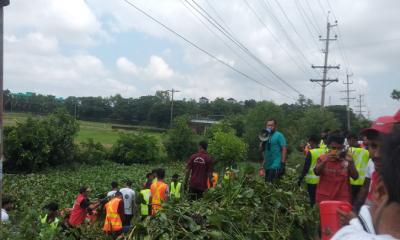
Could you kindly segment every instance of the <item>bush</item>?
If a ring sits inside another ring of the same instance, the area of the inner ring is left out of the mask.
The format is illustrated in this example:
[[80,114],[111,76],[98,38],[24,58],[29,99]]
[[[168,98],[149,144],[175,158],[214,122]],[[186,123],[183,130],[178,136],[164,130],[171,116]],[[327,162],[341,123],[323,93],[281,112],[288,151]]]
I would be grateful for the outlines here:
[[143,163],[149,163],[155,161],[159,158],[160,154],[159,146],[157,144],[157,140],[155,137],[142,133],[137,134],[121,134],[119,138],[116,143],[112,146],[110,160],[115,162],[124,164]]
[[197,147],[195,140],[195,135],[189,127],[188,127],[186,118],[181,117],[175,119],[172,129],[168,130],[167,134],[167,138],[164,144],[168,154],[169,158],[175,160],[184,160],[188,158],[192,154],[196,151]]
[[98,142],[94,142],[93,138],[89,138],[86,142],[81,142],[79,145],[79,151],[78,156],[79,162],[85,163],[88,164],[97,164],[107,159],[107,152],[103,145]]
[[216,160],[215,167],[216,168],[231,166],[238,161],[242,161],[245,159],[247,152],[247,145],[239,138],[232,132],[225,133],[220,131],[215,133],[213,138],[209,142],[208,151],[212,157]]
[[210,139],[214,138],[215,134],[219,132],[229,133],[236,134],[236,132],[227,122],[224,122],[220,123],[211,125],[211,127],[207,128],[205,133],[205,137],[210,140]]
[[41,120],[29,118],[24,123],[18,123],[14,126],[5,128],[4,137],[5,169],[11,172],[32,172],[40,170],[47,167],[60,165],[70,163],[75,160],[76,150],[73,140],[76,133],[79,127],[75,120],[69,115],[63,112],[60,112]]

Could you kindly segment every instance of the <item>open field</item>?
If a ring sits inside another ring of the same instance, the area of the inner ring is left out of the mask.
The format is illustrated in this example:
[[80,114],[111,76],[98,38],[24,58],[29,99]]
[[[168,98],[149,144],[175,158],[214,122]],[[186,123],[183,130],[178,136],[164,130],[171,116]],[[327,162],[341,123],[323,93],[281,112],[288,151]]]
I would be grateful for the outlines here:
[[[76,137],[76,141],[81,142],[86,140],[90,138],[94,139],[95,142],[99,142],[105,146],[110,147],[117,141],[119,134],[124,132],[127,133],[132,132],[130,133],[138,132],[134,130],[130,130],[112,129],[112,123],[107,123],[87,121],[83,121],[79,120],[80,129]],[[42,117],[38,115],[34,115],[27,113],[5,113],[4,118],[4,124],[7,126],[11,126],[16,124],[16,122],[21,122],[26,120],[29,116],[37,118]],[[151,132],[147,134],[157,137],[156,138],[161,141],[164,134]],[[129,125],[125,125],[117,124],[120,126],[131,126]]]

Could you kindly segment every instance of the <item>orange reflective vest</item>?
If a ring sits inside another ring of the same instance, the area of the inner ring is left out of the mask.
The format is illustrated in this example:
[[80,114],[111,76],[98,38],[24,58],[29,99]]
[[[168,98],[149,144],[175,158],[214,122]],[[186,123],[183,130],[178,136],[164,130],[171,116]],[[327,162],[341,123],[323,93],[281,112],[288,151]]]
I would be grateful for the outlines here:
[[208,178],[207,184],[208,188],[214,187],[212,188],[216,187],[218,181],[218,177],[219,177],[218,173],[214,172],[213,173],[213,180],[212,184],[210,184],[210,180]]
[[152,201],[151,199],[152,211],[152,215],[154,215],[162,208],[161,205],[162,202],[167,200],[168,194],[168,185],[161,180],[159,180],[151,185],[151,193]]
[[118,209],[119,205],[122,200],[118,198],[114,198],[108,202],[105,206],[106,210],[106,214],[104,226],[103,227],[103,231],[108,232],[114,232],[118,231],[122,229],[122,222],[121,218],[118,213]]

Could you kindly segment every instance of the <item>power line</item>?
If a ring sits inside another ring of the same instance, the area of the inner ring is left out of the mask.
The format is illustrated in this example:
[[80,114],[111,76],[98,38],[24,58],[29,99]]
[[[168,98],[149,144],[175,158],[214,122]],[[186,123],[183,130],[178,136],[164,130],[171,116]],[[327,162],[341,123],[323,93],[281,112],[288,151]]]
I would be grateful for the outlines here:
[[[306,74],[307,69],[303,64],[303,68],[302,68],[291,54],[290,54],[279,40],[277,36],[274,33],[268,26],[268,25],[264,23],[264,22],[261,18],[249,3],[247,0],[244,0],[247,6],[250,10],[256,17],[259,22],[271,33],[271,35],[278,44],[284,49],[287,54],[298,67]],[[280,22],[276,19],[275,19],[280,25],[281,28],[289,42],[290,43],[301,53],[305,60],[309,62],[311,64],[307,59],[305,56],[292,41],[290,38],[290,37],[286,32]]]
[[[274,89],[266,85],[243,72],[239,70],[222,60],[215,56],[211,53],[206,50],[205,50],[183,36],[153,17],[145,11],[140,8],[127,0],[124,0],[126,3],[133,7],[138,11],[153,21],[160,25],[164,28],[170,32],[174,34],[192,46],[222,64],[229,68],[235,72],[252,81],[257,83],[262,86],[271,90],[272,91],[279,93]],[[284,94],[280,94],[286,97],[291,99],[296,100],[296,99]]]
[[[194,17],[202,24],[216,37],[228,48],[234,53],[234,55],[244,62],[250,67],[254,70],[263,78],[271,83],[273,82],[262,73],[254,66],[251,64],[242,56],[231,46],[220,36],[203,21],[194,11],[187,6],[183,0],[181,0],[182,5],[191,12]],[[283,93],[277,90],[275,91],[281,94]]]
[[321,35],[322,32],[318,24],[318,19],[315,17],[314,12],[308,1],[309,0],[305,0],[307,6],[311,13],[311,16],[314,21],[316,27],[320,35]]
[[319,29],[314,25],[314,23],[309,17],[303,7],[301,3],[301,1],[294,1],[296,2],[296,6],[301,10],[305,17],[311,25],[312,27],[318,35],[321,35],[321,32],[317,30]]
[[[257,62],[264,67],[270,72],[280,81],[297,93],[300,95],[302,93],[292,86],[275,72],[261,60],[253,53],[238,40],[222,26],[203,8],[194,0],[191,1],[204,13],[204,14],[202,14],[198,9],[194,9],[199,13],[209,22],[215,27],[222,33],[232,41],[241,49],[251,57]],[[190,6],[191,4],[187,1],[189,0],[185,0]],[[208,18],[204,16],[204,15],[205,13],[208,17]]]
[[300,10],[300,7],[297,5],[299,4],[297,0],[293,1],[295,2],[296,8],[303,21],[305,24],[307,30],[311,37],[317,46],[318,46],[318,43],[314,40],[315,36],[310,27],[307,21],[307,20],[303,14]]

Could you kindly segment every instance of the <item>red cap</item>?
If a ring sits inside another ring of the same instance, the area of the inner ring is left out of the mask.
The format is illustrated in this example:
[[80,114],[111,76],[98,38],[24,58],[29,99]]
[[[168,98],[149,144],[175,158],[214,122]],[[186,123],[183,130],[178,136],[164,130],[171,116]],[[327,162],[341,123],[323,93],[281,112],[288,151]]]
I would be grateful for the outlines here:
[[368,135],[371,133],[381,133],[386,134],[390,133],[394,124],[400,122],[400,110],[393,116],[383,116],[378,118],[372,123],[371,127],[363,130],[362,133]]

